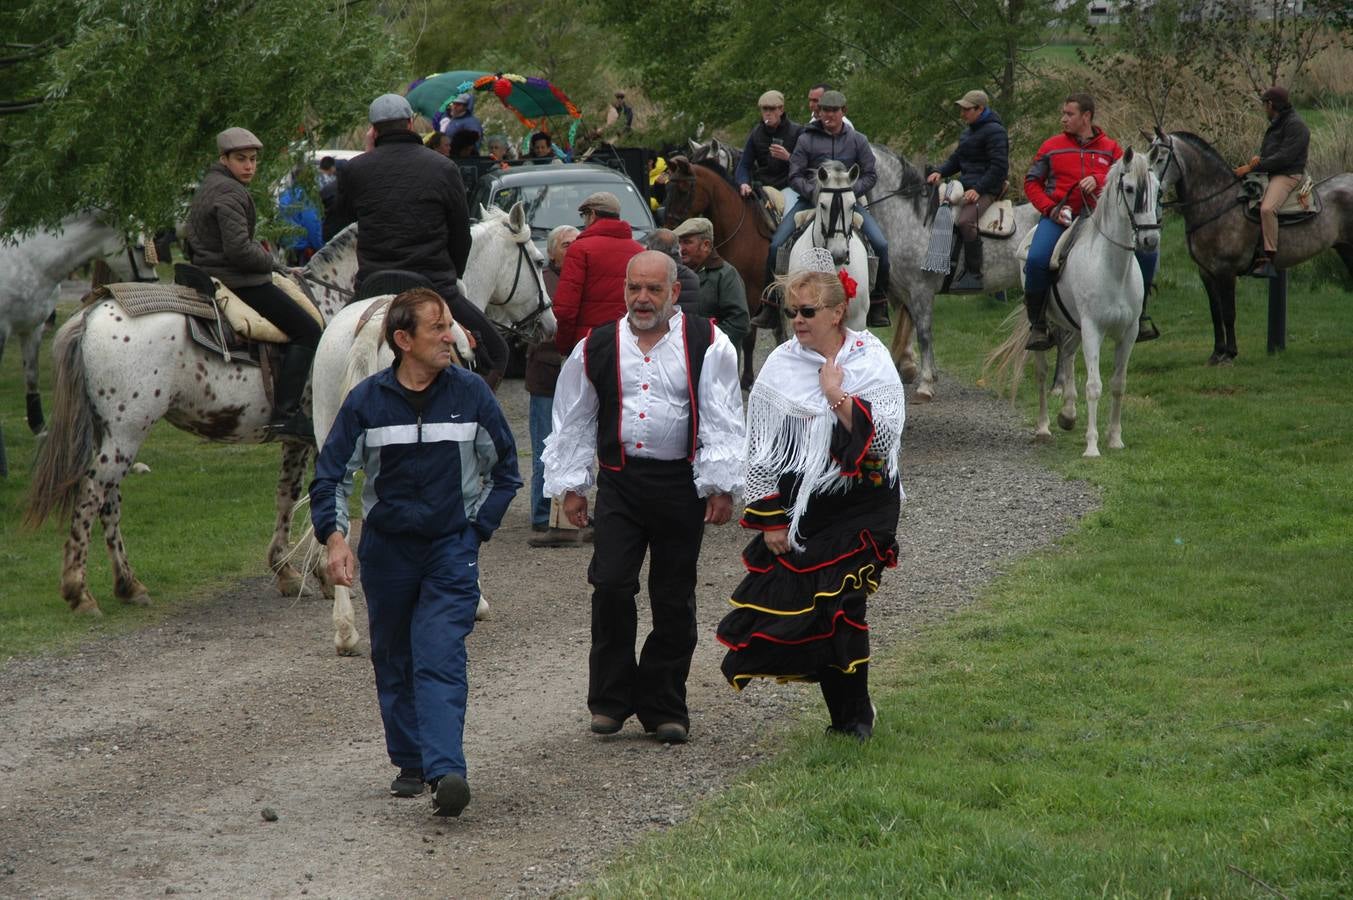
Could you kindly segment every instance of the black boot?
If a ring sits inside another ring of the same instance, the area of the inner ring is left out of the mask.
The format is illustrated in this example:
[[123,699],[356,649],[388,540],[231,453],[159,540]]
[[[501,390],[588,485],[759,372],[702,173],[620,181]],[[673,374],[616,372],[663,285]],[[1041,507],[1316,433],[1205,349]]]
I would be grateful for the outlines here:
[[984,286],[982,273],[983,259],[983,243],[979,237],[976,241],[964,241],[964,271],[962,276],[951,284],[949,292],[954,294],[969,293],[984,293]]
[[1026,349],[1032,351],[1043,351],[1050,350],[1056,347],[1056,342],[1049,333],[1045,315],[1048,296],[1047,289],[1033,292],[1026,291],[1025,298],[1026,309],[1031,329],[1026,345]]
[[[775,299],[778,292],[776,289],[769,289],[763,292],[760,306],[750,321],[752,327],[766,329],[773,329],[778,325],[779,306]],[[772,261],[768,258],[766,266],[766,276],[765,283],[768,288],[774,284],[775,276]]]
[[871,328],[885,328],[891,325],[888,306],[888,293],[890,285],[890,261],[885,257],[880,257],[876,279],[870,295],[870,305],[867,316],[866,325]]
[[1136,339],[1136,343],[1140,343],[1156,339],[1160,337],[1160,332],[1146,312],[1150,290],[1149,288],[1144,292],[1142,312],[1139,318],[1139,330]]
[[285,349],[275,389],[275,402],[269,427],[269,437],[314,443],[313,427],[309,416],[301,407],[301,401],[310,373],[311,366],[316,350],[312,347],[307,347],[291,343]]

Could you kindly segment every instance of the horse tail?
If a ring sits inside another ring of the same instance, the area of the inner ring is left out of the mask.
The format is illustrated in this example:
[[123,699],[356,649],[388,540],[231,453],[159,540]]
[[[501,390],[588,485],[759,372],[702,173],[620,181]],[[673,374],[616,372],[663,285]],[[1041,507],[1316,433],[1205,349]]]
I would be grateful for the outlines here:
[[98,439],[86,387],[86,376],[82,351],[82,341],[85,328],[85,316],[80,313],[67,322],[57,333],[53,347],[55,378],[53,414],[48,434],[39,447],[23,518],[24,525],[36,529],[54,512],[69,517],[81,482],[87,471]]
[[1023,376],[1029,352],[1025,347],[1031,329],[1023,305],[1017,305],[1003,321],[1001,327],[1011,329],[1005,340],[986,356],[979,382],[993,384],[999,394],[1008,383],[1010,400],[1014,401]]

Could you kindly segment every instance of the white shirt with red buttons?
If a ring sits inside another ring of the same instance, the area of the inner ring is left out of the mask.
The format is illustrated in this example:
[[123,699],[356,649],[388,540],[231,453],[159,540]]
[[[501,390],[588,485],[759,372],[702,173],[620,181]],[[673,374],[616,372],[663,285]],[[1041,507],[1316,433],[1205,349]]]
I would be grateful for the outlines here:
[[[669,331],[647,352],[642,351],[627,318],[618,323],[622,404],[621,439],[626,456],[666,460],[685,459],[688,454],[690,400],[683,334],[684,316],[678,307],[669,321]],[[700,376],[698,446],[692,467],[698,496],[741,491],[741,460],[745,431],[736,350],[720,329],[714,327],[712,344],[707,349]],[[596,452],[599,403],[596,392],[584,369],[585,340],[579,341],[563,365],[554,393],[552,430],[541,459],[545,466],[544,495],[560,497],[566,492],[586,494],[596,481],[593,468]]]

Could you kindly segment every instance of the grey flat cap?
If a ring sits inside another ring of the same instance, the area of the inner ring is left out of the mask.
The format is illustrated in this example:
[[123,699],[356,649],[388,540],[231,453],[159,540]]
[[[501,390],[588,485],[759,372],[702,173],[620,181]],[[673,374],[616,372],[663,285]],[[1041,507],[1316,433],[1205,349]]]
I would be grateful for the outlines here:
[[412,109],[405,97],[392,93],[387,93],[376,98],[371,104],[369,110],[369,122],[373,124],[381,122],[397,120],[406,120],[412,118],[414,114]]
[[579,212],[586,210],[608,213],[617,217],[620,213],[620,203],[618,198],[615,194],[603,191],[594,193],[588,196],[578,207]]
[[846,98],[842,92],[835,90],[828,90],[823,93],[818,102],[818,108],[837,109],[846,108]]
[[216,140],[219,153],[226,154],[236,150],[254,149],[261,150],[263,145],[259,139],[249,130],[239,127],[233,127],[220,132],[217,136]]

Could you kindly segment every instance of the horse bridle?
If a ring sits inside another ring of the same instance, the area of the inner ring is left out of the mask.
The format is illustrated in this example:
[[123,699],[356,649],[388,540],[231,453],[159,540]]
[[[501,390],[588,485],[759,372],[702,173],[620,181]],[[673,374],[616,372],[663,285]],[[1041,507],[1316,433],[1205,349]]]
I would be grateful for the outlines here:
[[[694,203],[698,182],[696,175],[693,171],[689,176],[679,176],[673,175],[669,177],[669,184],[676,182],[690,182],[691,186],[689,197],[682,197],[687,201],[683,207],[674,207],[669,202],[664,220],[669,223],[679,215],[681,222],[688,218]],[[746,220],[746,216],[750,198],[740,197],[741,202],[741,212],[739,222],[724,240],[713,245],[712,250],[716,252],[731,241],[737,236]]]
[[1129,223],[1133,233],[1133,243],[1129,245],[1123,244],[1106,234],[1096,219],[1096,231],[1110,243],[1117,247],[1133,252],[1137,251],[1137,242],[1142,232],[1157,231],[1161,230],[1162,226],[1159,221],[1153,224],[1144,224],[1138,223],[1136,216],[1144,211],[1146,200],[1146,191],[1137,198],[1135,209],[1129,202],[1124,186],[1125,176],[1120,172],[1115,191],[1116,195],[1126,210]]
[[[1184,210],[1210,201],[1235,188],[1243,180],[1233,176],[1231,181],[1205,197],[1192,199],[1177,199],[1173,201],[1161,201],[1161,206],[1166,209]],[[1177,158],[1174,146],[1174,137],[1165,136],[1157,139],[1156,143],[1166,148],[1167,155],[1166,162],[1159,177],[1162,185],[1172,163],[1181,172],[1176,189],[1177,196],[1183,193],[1183,182],[1184,168]],[[1186,228],[1186,236],[1190,236],[1199,229],[1218,220],[1243,202],[1238,196],[1234,203],[1222,206],[1218,212],[1201,222]]]
[[[541,280],[538,275],[535,280],[536,300],[536,308],[516,322],[509,324],[494,323],[500,330],[524,341],[530,340],[540,318],[549,307]],[[524,243],[519,243],[517,247],[518,253],[513,281],[505,299],[497,302],[490,300],[488,305],[503,306],[512,301],[521,278],[524,263],[534,270],[536,269],[535,261],[531,259]]]
[[844,237],[848,240],[853,236],[853,218],[845,216],[844,203],[841,195],[847,193],[854,194],[853,187],[831,188],[818,186],[818,204],[820,208],[822,194],[832,195],[829,202],[828,221],[819,225],[819,230],[824,240],[831,237],[839,226]]

